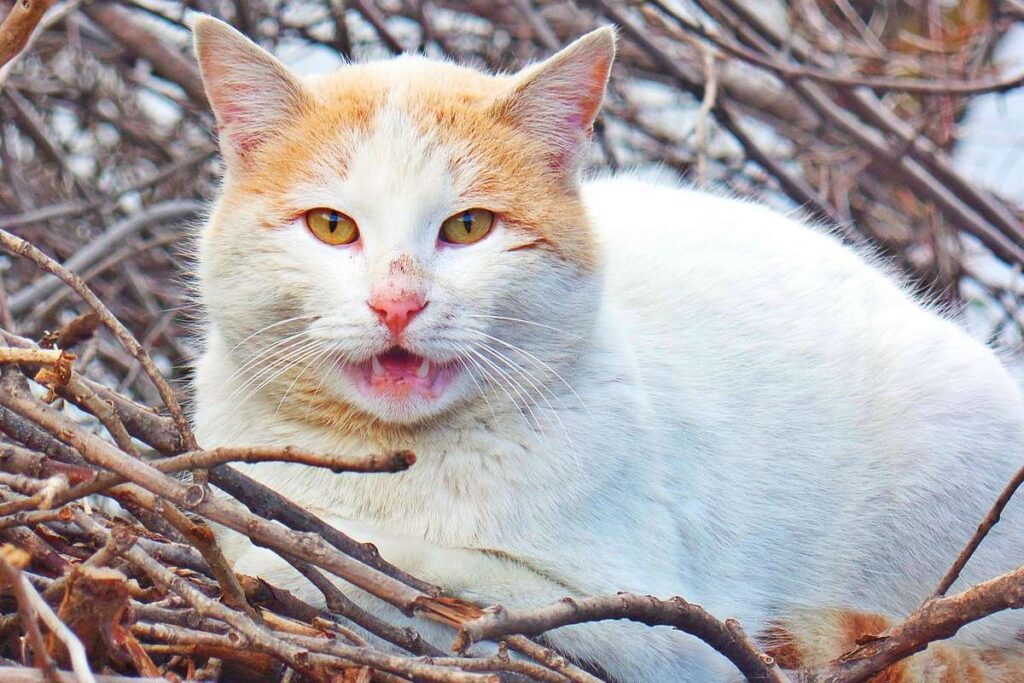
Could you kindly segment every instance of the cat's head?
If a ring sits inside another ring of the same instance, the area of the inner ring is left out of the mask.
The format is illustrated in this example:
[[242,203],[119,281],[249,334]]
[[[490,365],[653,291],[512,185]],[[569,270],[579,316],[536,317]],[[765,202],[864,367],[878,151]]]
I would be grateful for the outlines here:
[[344,67],[330,75],[302,78],[226,24],[205,16],[195,23],[196,50],[210,104],[216,116],[226,171],[222,191],[201,239],[200,290],[214,333],[233,358],[232,401],[248,400],[253,394],[276,401],[287,414],[317,417],[358,413],[390,423],[416,424],[477,399],[517,410],[547,401],[558,390],[596,316],[597,250],[579,195],[580,166],[604,92],[614,52],[614,33],[606,28],[588,34],[548,60],[513,75],[492,76],[457,65],[410,56]]

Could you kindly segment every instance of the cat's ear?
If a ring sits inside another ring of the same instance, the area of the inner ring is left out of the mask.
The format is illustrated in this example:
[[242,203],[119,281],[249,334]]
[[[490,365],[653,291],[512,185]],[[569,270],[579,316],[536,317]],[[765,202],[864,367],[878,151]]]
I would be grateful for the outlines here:
[[226,23],[204,14],[196,19],[193,28],[195,49],[206,93],[217,121],[222,151],[229,165],[236,160],[246,162],[260,145],[274,134],[306,105],[307,95],[296,77],[277,59]]
[[523,70],[518,76],[513,92],[500,103],[500,111],[518,127],[542,142],[551,150],[551,163],[559,170],[573,172],[577,168],[593,130],[593,125],[602,102],[615,52],[615,30],[604,26],[587,34],[545,61]]

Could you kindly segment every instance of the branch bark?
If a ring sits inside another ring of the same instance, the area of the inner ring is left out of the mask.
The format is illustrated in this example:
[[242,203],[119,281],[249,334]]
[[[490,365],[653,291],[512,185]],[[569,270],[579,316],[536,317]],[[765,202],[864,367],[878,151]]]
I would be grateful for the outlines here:
[[0,68],[18,55],[28,42],[33,31],[46,11],[53,4],[54,0],[16,0],[0,27]]
[[734,620],[720,621],[702,608],[677,597],[664,601],[647,595],[619,594],[614,596],[583,598],[565,598],[558,602],[534,610],[511,610],[499,606],[486,610],[483,616],[462,624],[453,648],[460,652],[482,640],[492,640],[511,634],[531,636],[568,625],[614,619],[625,619],[653,626],[668,625],[699,638],[727,658],[751,681],[778,683],[790,683],[771,657],[762,653]]

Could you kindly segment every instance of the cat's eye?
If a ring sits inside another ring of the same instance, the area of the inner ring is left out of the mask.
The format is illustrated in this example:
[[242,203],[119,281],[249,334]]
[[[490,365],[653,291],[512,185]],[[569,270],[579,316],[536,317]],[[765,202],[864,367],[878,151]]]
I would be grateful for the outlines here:
[[359,233],[358,228],[354,220],[342,213],[329,208],[315,208],[306,212],[304,217],[306,225],[312,234],[324,243],[334,246],[350,244],[358,239]]
[[440,234],[441,241],[462,245],[474,243],[482,239],[491,231],[495,218],[493,212],[483,209],[470,209],[451,216],[442,223]]

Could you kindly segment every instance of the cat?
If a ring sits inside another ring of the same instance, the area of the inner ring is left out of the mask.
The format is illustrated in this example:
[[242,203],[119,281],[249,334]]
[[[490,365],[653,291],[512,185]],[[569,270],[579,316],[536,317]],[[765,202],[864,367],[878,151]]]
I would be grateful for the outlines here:
[[[198,244],[198,288],[207,319],[195,386],[197,432],[204,447],[259,443],[354,455],[410,448],[419,458],[410,471],[392,475],[350,475],[285,464],[244,465],[243,470],[361,541],[376,543],[384,558],[458,596],[488,604],[537,607],[560,598],[626,591],[687,598],[721,618],[735,617],[788,667],[820,665],[852,648],[857,638],[909,613],[930,593],[1020,461],[1024,424],[1022,394],[994,354],[941,314],[919,303],[879,265],[818,227],[744,199],[690,189],[664,175],[629,173],[582,180],[581,168],[615,54],[615,32],[603,27],[520,73],[497,75],[413,55],[349,65],[327,75],[301,78],[226,24],[204,16],[195,22],[196,52],[219,134],[226,175]],[[550,645],[622,683],[735,681],[737,670],[704,643],[672,629],[606,621],[550,633]],[[886,681],[1021,680],[1020,614],[1003,613],[968,626],[956,637],[892,668]],[[1024,564],[1024,514],[1012,504],[956,584],[961,588]],[[226,532],[223,541],[239,572],[259,574],[321,604],[321,595],[272,554]],[[354,590],[352,598],[392,620],[398,611]],[[417,621],[427,638],[447,647],[453,633]]]

